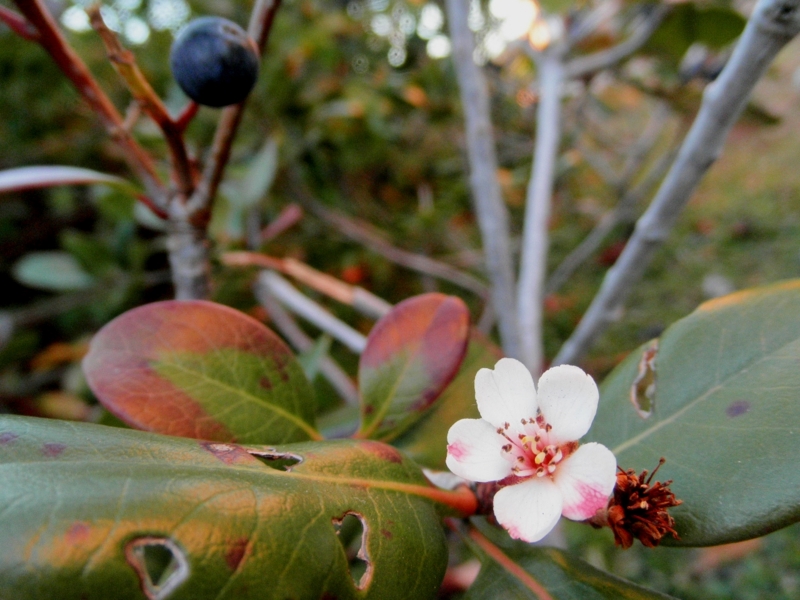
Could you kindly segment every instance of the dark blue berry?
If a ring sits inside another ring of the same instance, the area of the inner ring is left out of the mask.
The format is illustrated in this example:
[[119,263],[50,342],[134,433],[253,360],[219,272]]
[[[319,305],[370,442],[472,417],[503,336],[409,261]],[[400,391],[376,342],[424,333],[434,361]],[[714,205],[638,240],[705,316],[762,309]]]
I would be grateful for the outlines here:
[[239,103],[244,100],[255,84],[259,68],[259,56],[255,43],[238,24],[220,17],[202,17],[192,21],[180,31],[172,45],[170,63],[174,77],[185,94],[199,104],[214,107],[221,107]]

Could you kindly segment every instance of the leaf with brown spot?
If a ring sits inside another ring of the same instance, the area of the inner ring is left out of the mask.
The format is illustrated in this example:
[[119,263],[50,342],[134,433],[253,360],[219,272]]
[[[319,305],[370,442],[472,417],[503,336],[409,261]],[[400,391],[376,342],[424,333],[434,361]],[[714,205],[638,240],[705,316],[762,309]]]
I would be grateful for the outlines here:
[[[438,507],[430,494],[441,494],[428,484],[418,466],[395,449],[370,439],[296,443],[272,447],[208,442],[90,424],[0,415],[0,432],[16,435],[14,443],[0,446],[0,598],[20,600],[113,600],[152,597],[167,600],[250,600],[333,597],[342,600],[435,599],[447,562],[447,548]],[[334,524],[348,513],[364,519],[359,555],[367,565],[366,575],[351,575],[351,561]],[[271,468],[253,455],[299,457],[290,470]],[[56,458],[41,455],[43,443],[57,444],[65,449]]]
[[[662,542],[669,545],[698,546],[722,544],[760,536],[800,520],[800,389],[800,281],[796,280],[749,290],[708,301],[691,314],[670,326],[659,339],[656,353],[651,342],[633,352],[604,380],[596,419],[586,439],[603,443],[614,452],[621,467],[637,471],[652,467],[662,455],[667,461],[659,472],[659,480],[672,479],[671,491],[684,503],[670,510],[681,540],[666,538]],[[646,382],[649,416],[642,420],[641,405],[631,405],[631,390]],[[655,376],[642,378],[643,366]]]
[[469,313],[465,304],[458,298],[441,294],[424,294],[403,301],[376,324],[370,334],[359,364],[359,388],[361,396],[361,425],[356,437],[392,440],[422,417],[457,373],[466,351],[469,332]]
[[127,312],[110,322],[95,335],[82,365],[91,389],[108,410],[132,427],[172,435],[225,442],[260,443],[283,443],[321,437],[313,426],[315,405],[312,389],[290,349],[264,325],[239,311],[207,301],[167,301],[145,305]]

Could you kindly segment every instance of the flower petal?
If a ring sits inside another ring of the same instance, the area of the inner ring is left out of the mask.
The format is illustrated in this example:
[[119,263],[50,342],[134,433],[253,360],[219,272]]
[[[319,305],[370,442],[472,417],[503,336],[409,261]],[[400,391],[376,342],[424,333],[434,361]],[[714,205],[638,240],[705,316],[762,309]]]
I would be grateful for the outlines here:
[[554,476],[555,483],[563,497],[563,516],[575,520],[584,520],[593,516],[598,509],[605,507],[616,482],[616,460],[614,454],[606,447],[598,443],[588,443],[582,445],[571,455],[559,464]]
[[506,439],[499,435],[491,424],[481,419],[462,419],[453,424],[448,433],[448,441],[446,462],[447,466],[454,474],[471,481],[484,482],[501,480],[511,474],[511,463],[503,456],[502,446],[506,443]]
[[559,520],[562,510],[562,496],[556,485],[547,477],[534,477],[520,483],[501,488],[494,497],[494,513],[497,520],[509,533],[511,537],[528,542],[536,542],[545,537],[553,528]]
[[551,443],[561,443],[578,440],[588,431],[596,413],[599,396],[599,391],[593,379],[578,367],[567,365],[561,365],[547,370],[539,380],[538,399],[540,408],[545,419],[552,427],[550,437]]
[[522,419],[528,419],[536,416],[536,393],[531,374],[523,364],[515,359],[504,358],[497,362],[494,369],[480,369],[476,375],[475,382],[475,391],[478,409],[483,418],[497,428],[502,427],[507,422],[517,427]]

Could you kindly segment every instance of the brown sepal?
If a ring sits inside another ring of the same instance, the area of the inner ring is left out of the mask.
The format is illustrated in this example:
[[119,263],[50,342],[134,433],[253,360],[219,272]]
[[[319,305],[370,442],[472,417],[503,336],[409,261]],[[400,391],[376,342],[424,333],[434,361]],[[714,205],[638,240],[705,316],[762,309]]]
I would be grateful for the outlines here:
[[620,467],[613,494],[605,511],[600,511],[588,522],[596,527],[609,526],[614,534],[616,544],[624,548],[629,548],[636,537],[645,547],[655,547],[668,532],[676,539],[680,539],[674,528],[675,521],[666,510],[682,503],[669,488],[672,480],[652,483],[653,476],[665,461],[663,457],[654,471],[648,476],[647,469],[637,476],[634,470],[623,471]]

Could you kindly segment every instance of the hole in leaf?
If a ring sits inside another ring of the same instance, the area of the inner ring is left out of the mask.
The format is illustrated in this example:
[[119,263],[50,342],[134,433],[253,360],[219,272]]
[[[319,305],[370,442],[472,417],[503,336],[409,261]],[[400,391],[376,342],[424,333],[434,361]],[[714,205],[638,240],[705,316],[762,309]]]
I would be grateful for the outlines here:
[[282,471],[291,471],[292,467],[303,462],[302,456],[289,453],[283,453],[267,451],[263,451],[247,450],[251,455],[270,468]]
[[655,363],[658,350],[658,340],[653,340],[649,347],[643,352],[638,368],[638,373],[632,384],[630,394],[630,398],[633,405],[640,417],[646,419],[652,415],[654,404],[656,388],[656,372]]
[[183,551],[170,538],[152,537],[143,537],[131,541],[126,545],[125,552],[127,562],[136,571],[143,592],[148,600],[166,600],[189,575],[189,568],[188,561]]
[[362,514],[348,511],[342,517],[332,519],[333,526],[338,538],[344,549],[348,562],[350,573],[357,590],[365,591],[371,582],[373,566],[367,554],[366,545],[368,526]]

